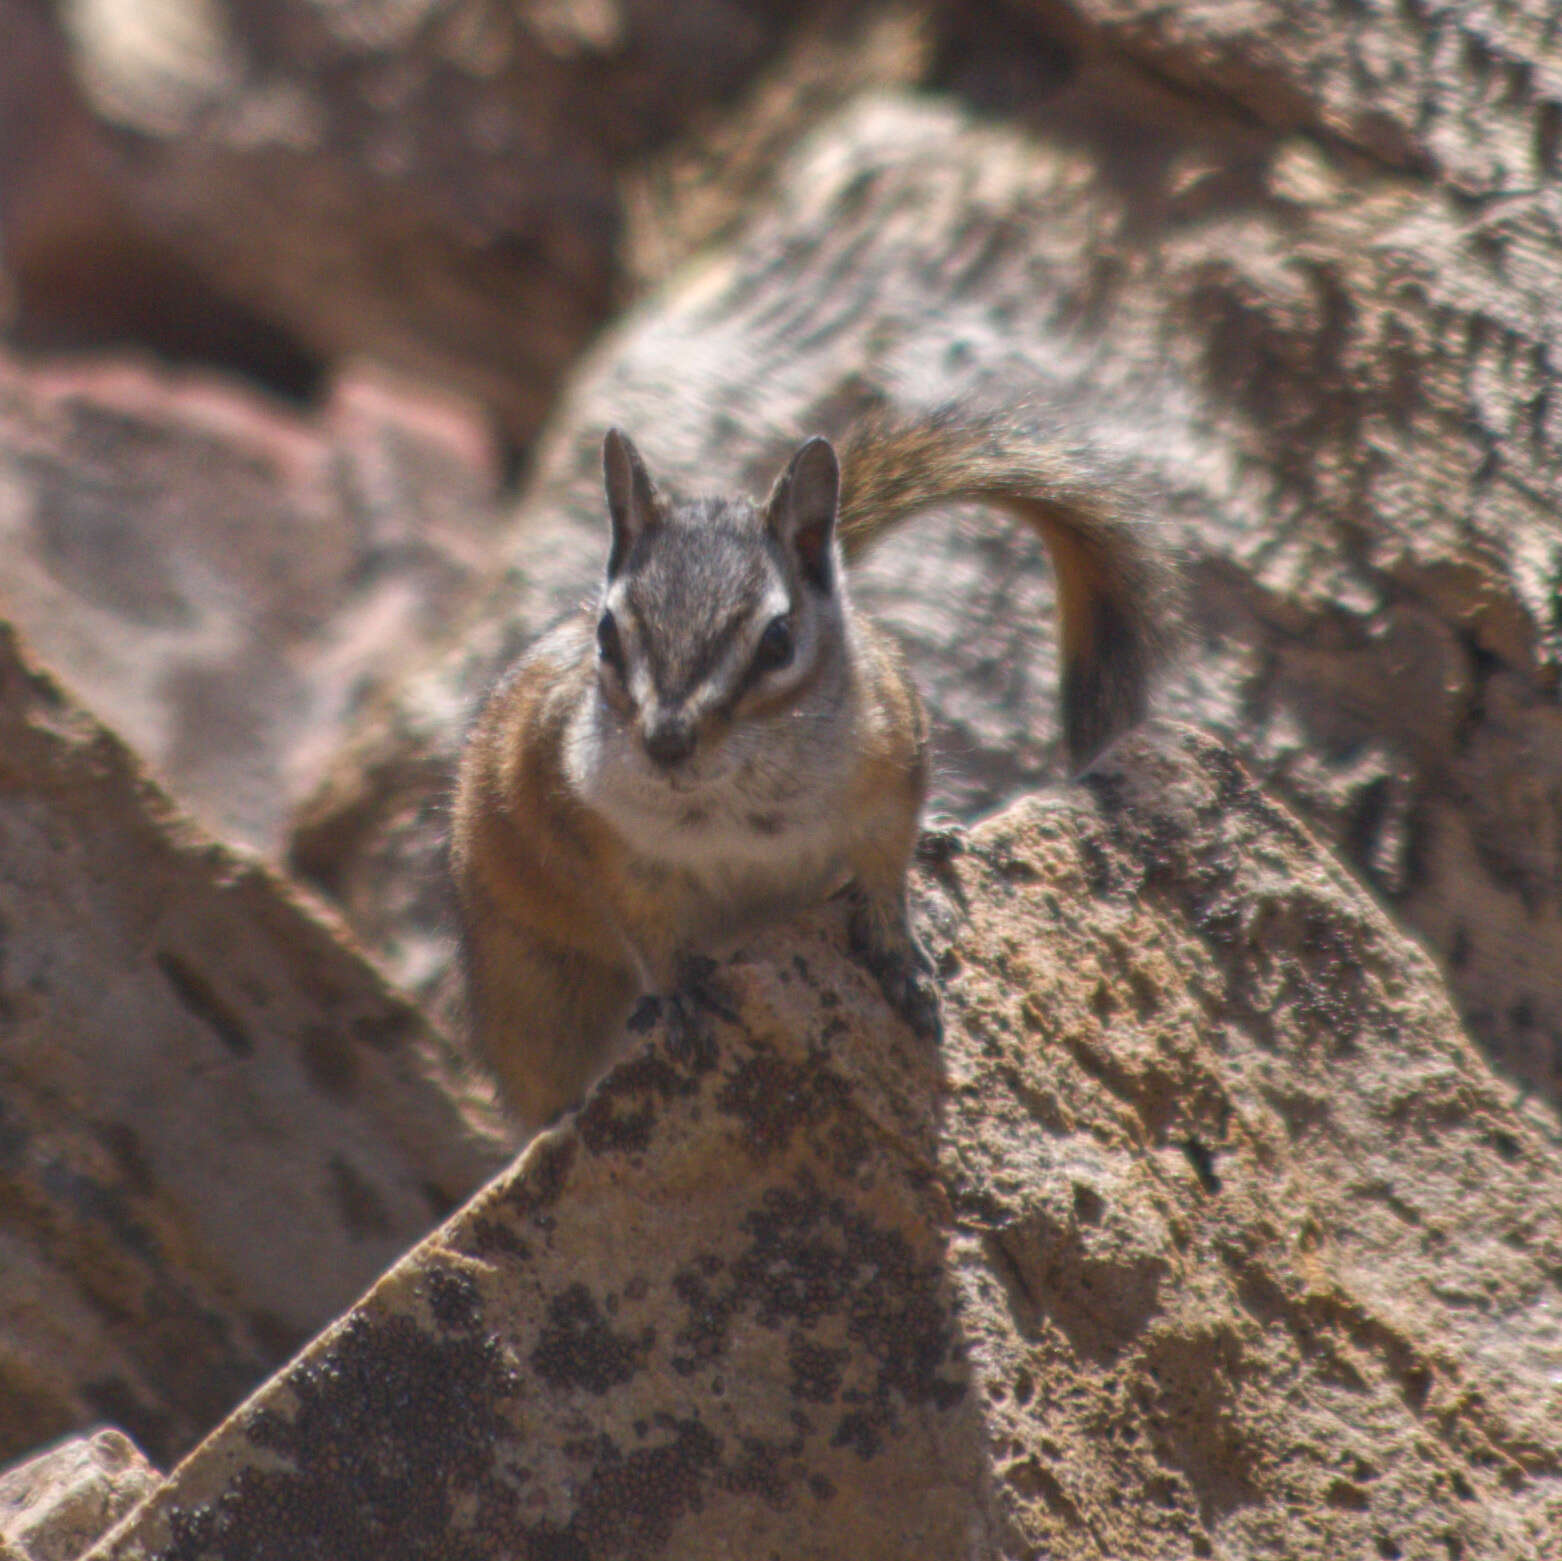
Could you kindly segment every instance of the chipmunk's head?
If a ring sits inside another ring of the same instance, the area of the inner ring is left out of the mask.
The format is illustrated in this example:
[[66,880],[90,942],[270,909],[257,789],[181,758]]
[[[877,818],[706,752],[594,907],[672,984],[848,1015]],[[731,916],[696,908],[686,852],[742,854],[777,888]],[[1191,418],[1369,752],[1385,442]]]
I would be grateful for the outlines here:
[[841,570],[835,530],[841,473],[829,441],[813,438],[798,449],[761,505],[739,497],[674,502],[658,491],[629,437],[614,428],[604,442],[604,476],[612,532],[596,630],[599,700],[595,729],[601,782],[614,793],[634,792],[639,803],[666,791],[687,796],[744,779],[758,786],[755,771],[763,765],[769,782],[785,783],[775,765],[802,764],[797,780],[806,780],[810,716],[822,717],[842,695],[844,623]]

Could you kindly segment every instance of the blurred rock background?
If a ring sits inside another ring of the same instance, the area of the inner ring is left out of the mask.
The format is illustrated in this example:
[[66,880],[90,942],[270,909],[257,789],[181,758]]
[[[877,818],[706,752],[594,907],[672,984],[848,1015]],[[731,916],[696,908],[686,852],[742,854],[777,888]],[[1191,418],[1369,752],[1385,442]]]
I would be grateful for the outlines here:
[[[762,487],[794,441],[877,405],[1003,404],[1096,466],[1173,536],[1193,580],[1193,634],[1162,707],[1218,735],[1430,958],[1504,1100],[1551,1144],[1562,1087],[1562,402],[1562,64],[1548,3],[1318,6],[1306,0],[1024,0],[931,4],[611,0],[0,0],[0,613],[20,634],[0,673],[0,1355],[0,1461],[107,1417],[165,1466],[495,1167],[510,1147],[452,1041],[450,920],[439,862],[447,781],[471,705],[518,647],[592,588],[602,557],[597,441],[619,421],[674,483]],[[1031,540],[970,511],[932,516],[867,561],[857,594],[902,634],[937,718],[939,808],[972,818],[1059,776],[1050,584]],[[198,1187],[215,1143],[251,1167]]]

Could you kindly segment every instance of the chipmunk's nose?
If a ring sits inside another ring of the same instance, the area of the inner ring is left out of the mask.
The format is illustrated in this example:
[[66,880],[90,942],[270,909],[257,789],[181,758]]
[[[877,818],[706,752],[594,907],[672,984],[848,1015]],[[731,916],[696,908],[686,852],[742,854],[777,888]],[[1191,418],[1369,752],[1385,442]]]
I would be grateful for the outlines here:
[[693,752],[696,740],[692,725],[684,718],[673,716],[660,716],[645,732],[644,745],[649,756],[659,767],[672,768],[686,759]]

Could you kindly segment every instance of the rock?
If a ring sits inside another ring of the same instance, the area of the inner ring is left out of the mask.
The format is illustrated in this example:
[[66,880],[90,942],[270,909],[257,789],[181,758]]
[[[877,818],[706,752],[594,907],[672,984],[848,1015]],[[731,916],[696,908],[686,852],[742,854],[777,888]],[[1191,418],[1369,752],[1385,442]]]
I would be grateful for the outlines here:
[[[103,8],[51,6],[47,0],[5,0],[0,5],[0,141],[8,153],[0,163],[0,234],[6,275],[0,278],[0,312],[11,338],[30,347],[54,349],[134,343],[171,356],[237,366],[286,394],[304,396],[317,389],[322,368],[318,358],[276,320],[265,318],[225,288],[222,278],[205,277],[180,253],[177,239],[139,211],[115,178],[114,159],[75,82],[55,17],[68,9],[78,18],[104,17]],[[156,7],[143,14],[167,21],[169,7]]]
[[439,1038],[308,900],[256,860],[214,842],[174,808],[122,745],[27,660],[7,627],[0,631],[0,1461],[109,1416],[161,1463],[171,1462],[503,1161],[506,1146],[446,1075]]
[[552,0],[516,7],[475,0],[232,3],[103,1],[59,7],[60,30],[45,26],[37,0],[10,0],[7,31],[25,37],[27,70],[0,84],[0,115],[26,128],[0,196],[23,336],[46,342],[128,329],[163,350],[190,350],[303,389],[321,364],[362,352],[482,401],[519,445],[528,442],[549,409],[562,373],[612,309],[624,285],[625,188],[685,129],[713,118],[801,34],[848,32],[831,53],[846,66],[854,7],[796,8],[754,0],[710,0],[670,7],[643,0]]
[[1542,0],[1523,0],[1498,10],[1472,7],[1442,9],[1365,5],[1343,14],[1271,0],[1200,0],[1170,8],[1135,0],[1077,0],[1072,9],[1099,39],[1202,96],[1226,98],[1265,125],[1341,139],[1386,164],[1437,174],[1467,196],[1502,195],[1556,178],[1562,141],[1562,75],[1552,55],[1554,15]]
[[156,371],[135,361],[97,358],[45,365],[0,356],[0,609],[214,830],[276,854],[291,810],[319,784],[364,687],[458,618],[494,567],[499,528],[497,459],[480,417],[360,368],[339,377],[321,410],[306,416],[215,375]]
[[92,1561],[278,1556],[727,1556],[867,1557],[1269,1555],[1542,1556],[1562,1531],[1562,1361],[1553,1277],[1562,1258],[1562,1141],[1545,1113],[1521,1110],[1464,1036],[1432,964],[1216,741],[1172,728],[1129,739],[1075,787],[1023,802],[982,825],[921,887],[946,990],[946,1037],[930,1048],[892,1020],[869,977],[847,961],[838,904],[765,936],[722,968],[708,990],[709,1050],[674,1056],[656,1033],[637,1043],[570,1117],[426,1241],[187,1460]]
[[[1562,246],[1549,193],[1516,194],[1474,214],[1435,169],[1417,178],[1168,90],[1096,37],[1013,126],[904,94],[866,97],[818,131],[735,238],[629,316],[578,375],[538,456],[509,580],[452,652],[435,656],[374,714],[301,818],[292,860],[336,895],[363,936],[427,991],[448,962],[449,934],[405,887],[435,875],[427,820],[471,707],[510,655],[592,588],[603,552],[597,442],[609,421],[628,425],[655,469],[688,486],[762,486],[799,435],[837,429],[864,405],[1002,404],[1093,465],[1187,554],[1195,609],[1191,650],[1166,684],[1163,708],[1223,733],[1439,956],[1471,1029],[1513,1075],[1556,1097],[1562,1077],[1562,714],[1558,714],[1561,460],[1546,366],[1561,350]],[[891,540],[858,571],[857,598],[900,632],[936,715],[937,805],[970,817],[1037,783],[1057,762],[1050,592],[1038,547],[986,517],[944,513]]]
[[160,1482],[160,1475],[128,1438],[113,1428],[103,1428],[55,1446],[0,1474],[0,1555],[11,1561],[75,1561],[120,1518]]

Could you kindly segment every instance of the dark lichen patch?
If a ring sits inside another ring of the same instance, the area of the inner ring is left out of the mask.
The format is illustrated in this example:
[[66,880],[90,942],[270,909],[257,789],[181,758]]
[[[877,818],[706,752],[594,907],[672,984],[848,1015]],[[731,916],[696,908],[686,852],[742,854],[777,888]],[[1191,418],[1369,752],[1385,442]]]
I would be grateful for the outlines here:
[[491,1261],[501,1258],[519,1263],[528,1260],[531,1255],[531,1245],[516,1232],[507,1220],[485,1216],[475,1216],[468,1225],[466,1238],[454,1243],[458,1250],[468,1255]]
[[[823,1052],[813,1051],[803,1063],[790,1062],[769,1048],[757,1048],[741,1060],[715,1097],[718,1108],[739,1120],[743,1129],[743,1142],[754,1161],[762,1163],[787,1149],[798,1131],[816,1128],[833,1119],[840,1127],[851,1094],[847,1083],[829,1067]],[[839,1168],[848,1175],[867,1150],[861,1132],[851,1132],[844,1140],[839,1132],[834,1135],[845,1162]]]
[[684,1323],[674,1335],[673,1367],[689,1374],[723,1356],[735,1318],[746,1314],[762,1327],[786,1332],[792,1394],[797,1403],[839,1408],[851,1423],[844,1443],[870,1456],[897,1427],[901,1406],[927,1406],[945,1412],[962,1400],[968,1387],[957,1349],[953,1307],[937,1262],[919,1262],[902,1234],[880,1226],[804,1178],[789,1187],[769,1189],[741,1224],[748,1245],[729,1261],[707,1254],[675,1273],[672,1290],[685,1307]]
[[642,1369],[655,1341],[655,1331],[648,1327],[635,1334],[613,1330],[605,1313],[585,1285],[577,1281],[550,1301],[546,1321],[530,1358],[531,1367],[542,1380],[553,1388],[580,1389],[599,1395],[631,1379]]
[[[1385,1007],[1363,963],[1363,941],[1359,924],[1341,917],[1337,909],[1300,892],[1289,900],[1270,902],[1251,930],[1256,950],[1272,959],[1288,954],[1286,974],[1273,1012],[1295,1027],[1307,1041],[1327,1048],[1332,1055],[1348,1056],[1362,1037],[1387,1035],[1394,1023],[1394,1015]],[[1237,980],[1250,980],[1251,952]]]
[[581,1140],[592,1154],[643,1152],[651,1142],[659,1108],[676,1098],[692,1095],[698,1088],[696,1081],[659,1051],[646,1048],[618,1065],[599,1083],[577,1115],[576,1126]]
[[513,1176],[501,1199],[502,1206],[519,1218],[536,1217],[554,1205],[564,1191],[578,1148],[578,1140],[574,1134],[557,1134],[536,1143],[528,1153],[529,1163],[522,1174]]
[[473,1275],[434,1261],[426,1270],[426,1289],[431,1313],[440,1326],[453,1332],[469,1333],[475,1331],[482,1323],[482,1297]]
[[802,1473],[799,1460],[804,1448],[803,1437],[798,1436],[785,1443],[758,1437],[744,1437],[738,1453],[723,1470],[721,1484],[725,1490],[738,1494],[758,1496],[776,1506],[783,1504],[790,1490],[798,1484]]
[[790,1390],[794,1398],[805,1402],[832,1403],[842,1388],[849,1356],[849,1351],[825,1346],[798,1334],[789,1341],[788,1364],[791,1374]]
[[841,1415],[830,1440],[833,1447],[844,1448],[854,1452],[862,1459],[867,1460],[877,1454],[883,1444],[877,1419],[865,1410],[853,1410]]
[[170,1540],[159,1561],[263,1561],[317,1557],[340,1561],[400,1561],[431,1556],[474,1558],[502,1553],[517,1527],[514,1492],[499,1471],[500,1450],[508,1433],[503,1405],[517,1393],[519,1377],[493,1339],[441,1339],[401,1315],[375,1319],[359,1313],[284,1378],[296,1404],[290,1416],[263,1406],[249,1417],[244,1433],[266,1459],[243,1469],[214,1502],[168,1509]]
[[581,1488],[572,1517],[566,1525],[543,1524],[519,1530],[496,1555],[520,1554],[527,1561],[607,1561],[621,1557],[644,1557],[664,1550],[680,1517],[700,1509],[708,1487],[718,1475],[722,1443],[697,1417],[678,1418],[664,1413],[655,1416],[655,1431],[666,1440],[625,1454],[604,1438],[597,1443],[595,1469]]

